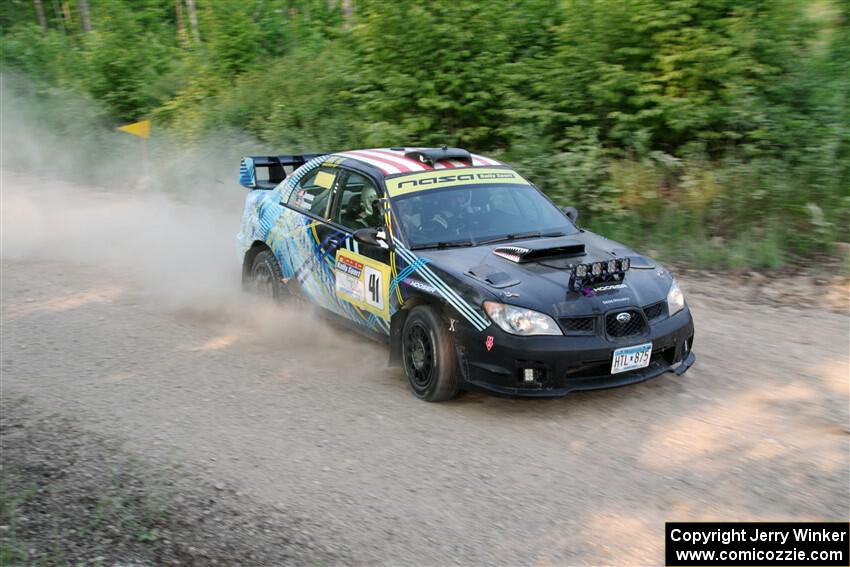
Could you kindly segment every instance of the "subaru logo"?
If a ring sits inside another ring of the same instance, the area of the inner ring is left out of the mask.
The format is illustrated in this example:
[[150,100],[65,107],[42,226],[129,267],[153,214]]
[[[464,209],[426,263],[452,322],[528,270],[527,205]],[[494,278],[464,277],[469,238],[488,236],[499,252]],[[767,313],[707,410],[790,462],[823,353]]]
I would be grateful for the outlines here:
[[632,318],[631,314],[627,312],[622,312],[624,313],[620,313],[616,316],[616,320],[620,323],[628,323],[631,319]]

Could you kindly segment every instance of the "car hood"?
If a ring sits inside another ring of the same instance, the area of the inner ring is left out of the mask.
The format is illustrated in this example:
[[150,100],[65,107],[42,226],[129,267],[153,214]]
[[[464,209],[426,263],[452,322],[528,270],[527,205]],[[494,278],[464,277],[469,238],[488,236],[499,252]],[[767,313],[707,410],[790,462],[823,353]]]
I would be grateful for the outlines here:
[[[652,260],[619,243],[588,231],[575,234],[561,237],[518,240],[474,247],[416,251],[419,257],[427,258],[431,267],[476,290],[479,294],[492,299],[558,316],[574,316],[589,315],[623,307],[648,305],[665,299],[672,280],[670,273]],[[622,281],[596,284],[588,291],[569,291],[570,270],[572,265],[628,257],[632,266]],[[519,261],[511,253],[518,249],[527,256]]]

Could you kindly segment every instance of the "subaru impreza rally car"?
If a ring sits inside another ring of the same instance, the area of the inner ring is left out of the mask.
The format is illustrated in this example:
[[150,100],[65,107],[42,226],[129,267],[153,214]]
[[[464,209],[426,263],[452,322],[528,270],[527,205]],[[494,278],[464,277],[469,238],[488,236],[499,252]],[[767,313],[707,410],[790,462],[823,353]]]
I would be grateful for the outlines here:
[[643,381],[671,371],[682,375],[693,363],[694,322],[682,292],[667,268],[625,246],[578,227],[575,208],[560,209],[526,179],[503,163],[455,147],[370,149],[319,155],[243,157],[239,182],[249,189],[238,239],[245,287],[278,300],[303,299],[361,332],[388,342],[390,363],[402,365],[414,395],[428,401],[448,400],[464,388],[514,396],[561,396],[574,391],[613,387]]

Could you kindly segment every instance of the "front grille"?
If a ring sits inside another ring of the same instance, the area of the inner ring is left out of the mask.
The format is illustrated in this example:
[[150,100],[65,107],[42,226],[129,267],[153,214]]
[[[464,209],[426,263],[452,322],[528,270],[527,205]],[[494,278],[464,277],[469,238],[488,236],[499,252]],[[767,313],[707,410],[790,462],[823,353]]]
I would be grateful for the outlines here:
[[[617,338],[633,336],[642,334],[646,329],[646,324],[643,316],[640,310],[630,309],[623,311],[618,311],[610,313],[606,316],[606,331],[609,336]],[[618,321],[617,317],[625,312],[631,316],[628,321],[622,322]]]
[[595,317],[567,317],[559,319],[566,335],[587,335],[595,333]]
[[665,301],[661,301],[644,307],[644,312],[648,320],[652,321],[659,318],[663,316],[665,311]]

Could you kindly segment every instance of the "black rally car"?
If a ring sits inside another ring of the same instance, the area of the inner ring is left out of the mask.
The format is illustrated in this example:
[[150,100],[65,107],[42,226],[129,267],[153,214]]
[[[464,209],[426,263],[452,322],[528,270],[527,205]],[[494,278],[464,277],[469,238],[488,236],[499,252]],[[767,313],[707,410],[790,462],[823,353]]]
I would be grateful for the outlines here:
[[279,300],[297,294],[361,332],[389,342],[391,362],[402,364],[414,395],[429,401],[450,399],[461,389],[474,388],[513,396],[561,396],[573,391],[612,387],[643,381],[668,372],[683,373],[694,363],[692,315],[674,277],[662,266],[623,245],[577,227],[575,208],[559,209],[534,186],[501,162],[457,148],[385,148],[300,156],[259,156],[242,158],[239,182],[249,189],[238,239],[245,286]]

